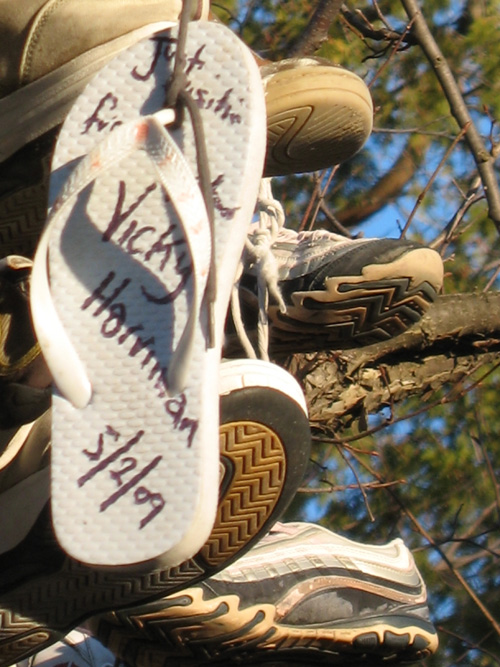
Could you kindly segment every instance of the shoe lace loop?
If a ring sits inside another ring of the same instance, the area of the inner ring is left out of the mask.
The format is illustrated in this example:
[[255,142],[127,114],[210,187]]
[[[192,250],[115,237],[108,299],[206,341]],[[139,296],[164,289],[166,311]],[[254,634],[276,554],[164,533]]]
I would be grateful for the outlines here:
[[173,127],[180,126],[185,108],[189,113],[194,135],[199,185],[205,204],[210,228],[211,242],[211,251],[210,264],[205,293],[205,297],[208,309],[208,320],[209,324],[208,339],[208,348],[215,347],[215,320],[214,307],[216,296],[216,265],[213,191],[202,119],[199,108],[191,95],[187,90],[186,59],[186,44],[188,24],[192,13],[193,0],[184,0],[180,17],[176,51],[172,76],[165,95],[164,107],[175,109],[177,116]]
[[257,275],[258,308],[257,343],[260,358],[268,361],[269,334],[268,309],[270,295],[277,301],[281,312],[285,312],[286,308],[278,283],[278,267],[271,247],[283,229],[285,218],[284,210],[280,202],[273,197],[270,178],[265,178],[261,180],[258,201],[260,212],[258,221],[247,237],[244,255],[240,264],[237,280],[234,285],[231,300],[231,306],[236,332],[246,354],[251,358],[258,358],[243,325],[239,300],[239,281],[246,265],[251,264]]

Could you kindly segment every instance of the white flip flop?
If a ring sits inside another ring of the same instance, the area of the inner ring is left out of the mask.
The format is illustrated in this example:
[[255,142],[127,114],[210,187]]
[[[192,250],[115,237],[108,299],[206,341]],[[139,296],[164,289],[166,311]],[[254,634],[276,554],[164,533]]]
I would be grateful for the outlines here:
[[196,173],[196,148],[188,113],[171,137],[161,126],[170,112],[160,112],[171,71],[177,27],[135,44],[111,61],[93,79],[70,112],[61,131],[54,156],[51,189],[52,208],[49,223],[38,250],[32,280],[32,305],[35,328],[57,387],[53,400],[52,503],[55,532],[63,548],[74,558],[91,565],[118,566],[160,559],[163,565],[176,565],[193,555],[206,541],[214,520],[218,489],[218,366],[229,295],[256,200],[265,151],[265,107],[259,71],[249,50],[223,25],[199,22],[189,25],[186,48],[189,89],[198,103],[204,128],[215,208],[214,244],[217,275],[214,348],[207,348],[207,303],[203,297],[210,256],[210,241],[204,206],[192,172]]

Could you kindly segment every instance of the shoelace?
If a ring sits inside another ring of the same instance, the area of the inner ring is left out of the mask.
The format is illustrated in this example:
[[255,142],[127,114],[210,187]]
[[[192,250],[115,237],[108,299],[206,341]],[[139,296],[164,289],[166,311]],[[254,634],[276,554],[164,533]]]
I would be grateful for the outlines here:
[[185,47],[193,0],[184,0],[180,17],[176,52],[172,77],[166,92],[164,104],[165,108],[176,109],[177,119],[173,126],[181,124],[185,108],[189,113],[194,133],[199,185],[204,199],[211,232],[211,248],[210,267],[206,285],[205,296],[209,315],[208,348],[215,347],[215,322],[214,307],[216,296],[216,273],[215,250],[214,215],[213,193],[203,125],[200,112],[194,99],[186,90],[187,77],[185,72],[186,58]]
[[[283,208],[280,202],[273,197],[270,178],[261,179],[258,201],[260,209],[259,220],[254,229],[250,231],[245,244],[245,256],[240,262],[236,281],[233,287],[231,298],[231,309],[236,332],[244,350],[249,358],[260,358],[268,361],[269,334],[268,309],[270,294],[277,301],[281,312],[285,312],[286,307],[278,285],[278,267],[271,247],[281,233],[285,232],[284,227],[285,217]],[[239,282],[247,261],[252,262],[257,274],[258,298],[259,311],[257,329],[257,338],[258,356],[254,349],[243,324],[239,299]]]
[[[258,200],[258,205],[260,209],[258,222],[252,224],[246,242],[244,255],[241,261],[231,297],[231,311],[237,336],[248,358],[260,358],[269,361],[269,329],[268,307],[270,295],[275,299],[282,313],[286,312],[286,306],[282,297],[278,282],[279,276],[279,267],[271,246],[278,241],[284,243],[291,243],[308,248],[324,240],[335,243],[338,249],[357,241],[322,229],[298,232],[284,227],[285,215],[281,203],[273,197],[270,177],[261,181]],[[258,355],[245,330],[242,318],[239,297],[239,283],[243,272],[250,263],[257,276],[258,310],[257,337]]]

